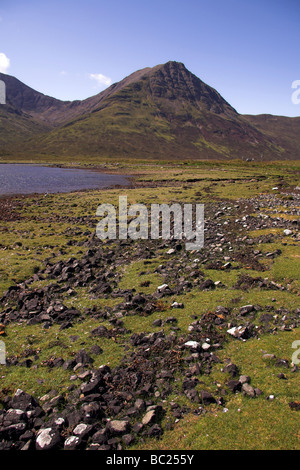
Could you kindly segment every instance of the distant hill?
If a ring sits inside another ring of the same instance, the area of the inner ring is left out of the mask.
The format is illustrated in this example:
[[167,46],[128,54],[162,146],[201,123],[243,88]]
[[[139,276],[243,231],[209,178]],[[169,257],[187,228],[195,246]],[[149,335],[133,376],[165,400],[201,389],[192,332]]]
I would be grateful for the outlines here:
[[32,156],[40,154],[63,156],[76,156],[131,157],[169,159],[212,159],[233,158],[263,160],[300,159],[300,118],[294,118],[266,115],[259,116],[241,115],[216,91],[186,69],[182,63],[172,61],[165,64],[139,70],[98,94],[82,101],[62,101],[42,94],[25,85],[14,77],[0,74],[0,79],[6,83],[7,93],[7,105],[0,105],[0,155],[21,155]]

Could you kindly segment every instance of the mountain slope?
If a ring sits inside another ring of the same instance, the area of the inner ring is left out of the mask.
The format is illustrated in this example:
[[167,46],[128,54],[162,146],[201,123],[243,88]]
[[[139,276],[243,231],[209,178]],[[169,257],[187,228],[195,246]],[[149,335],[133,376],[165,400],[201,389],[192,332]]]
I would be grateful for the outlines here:
[[260,130],[274,139],[278,140],[280,144],[293,159],[300,159],[300,117],[288,117],[264,114],[262,115],[246,115],[244,116],[248,121],[250,123]]
[[[9,103],[32,127],[26,138],[19,139],[11,147],[16,154],[20,152],[27,155],[39,154],[83,157],[87,155],[110,157],[121,157],[125,156],[147,158],[175,159],[194,158],[252,158],[261,160],[299,158],[294,149],[299,139],[299,122],[295,120],[295,124],[285,139],[270,130],[272,123],[268,126],[254,117],[240,115],[222,98],[220,94],[186,69],[182,63],[172,61],[152,68],[145,68],[134,73],[100,93],[83,101],[65,102],[40,94],[10,77],[11,83],[7,84]],[[14,80],[19,91],[9,92]]]

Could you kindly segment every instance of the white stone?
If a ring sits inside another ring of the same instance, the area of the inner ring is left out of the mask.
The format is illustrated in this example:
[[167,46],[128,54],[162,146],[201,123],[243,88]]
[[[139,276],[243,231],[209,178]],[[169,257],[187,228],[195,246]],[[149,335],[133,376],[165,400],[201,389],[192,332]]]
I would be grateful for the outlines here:
[[168,284],[164,284],[160,286],[158,286],[157,290],[160,291],[164,290],[168,288],[169,288]]
[[73,443],[77,444],[79,442],[79,438],[76,436],[71,436],[67,438],[65,442],[65,445],[72,445]]
[[87,428],[87,424],[83,423],[81,423],[77,425],[73,431],[73,432],[75,435],[79,435],[83,433],[86,429]]
[[189,341],[185,343],[184,346],[188,348],[195,349],[201,348],[199,347],[201,346],[199,342],[193,341]]
[[42,448],[50,444],[52,439],[50,433],[52,430],[51,428],[48,428],[41,430],[39,433],[36,441],[41,448]]

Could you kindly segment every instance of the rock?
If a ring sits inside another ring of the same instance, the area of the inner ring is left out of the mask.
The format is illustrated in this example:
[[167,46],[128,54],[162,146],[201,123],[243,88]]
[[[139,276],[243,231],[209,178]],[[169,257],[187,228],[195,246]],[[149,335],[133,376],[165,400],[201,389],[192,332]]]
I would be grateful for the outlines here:
[[135,442],[135,438],[134,435],[130,434],[127,434],[122,436],[122,440],[124,443],[124,444],[128,446],[134,443]]
[[273,401],[275,398],[276,397],[272,394],[271,394],[265,398],[268,399],[266,400]]
[[91,377],[92,376],[92,372],[89,370],[83,372],[79,374],[78,373],[78,378],[81,380],[85,380]]
[[189,368],[191,374],[194,375],[200,375],[201,373],[201,365],[199,364],[192,364]]
[[145,402],[143,399],[137,399],[135,402],[134,407],[140,412],[144,411],[146,407]]
[[243,383],[242,388],[242,392],[246,395],[252,398],[254,398],[256,396],[254,388],[247,383]]
[[106,426],[107,429],[111,435],[115,435],[126,434],[130,429],[130,424],[128,421],[122,420],[124,421],[118,420],[111,420],[113,421],[109,421]]
[[287,377],[282,373],[280,373],[276,376],[280,379],[287,380]]
[[160,293],[169,293],[171,292],[170,288],[168,284],[163,284],[157,287],[157,291]]
[[300,411],[300,402],[289,402],[289,406],[291,409],[296,411]]
[[292,230],[288,229],[285,229],[283,232],[284,235],[287,236],[292,235],[293,231],[292,233]]
[[91,347],[90,352],[92,354],[99,355],[103,353],[103,349],[99,346],[96,344]]
[[80,423],[74,428],[73,433],[74,435],[79,437],[82,439],[87,439],[92,432],[94,428],[93,426],[84,423]]
[[154,405],[154,406],[149,407],[148,406],[147,411],[142,420],[142,424],[146,426],[147,425],[152,424],[160,420],[162,412],[162,407],[158,405]]
[[14,424],[17,424],[23,421],[27,422],[27,414],[23,410],[15,409],[9,409],[4,416],[3,423],[4,426],[10,426]]
[[84,365],[91,364],[95,361],[88,355],[88,353],[83,349],[76,354],[75,358],[76,364],[80,364]]
[[108,329],[103,325],[99,325],[101,326],[97,327],[91,331],[91,336],[98,337],[104,337],[108,335]]
[[[103,409],[100,404],[96,401],[92,401],[92,402],[86,404],[82,406],[82,410],[84,413],[84,421],[87,423],[92,423],[95,421],[99,420],[104,417],[104,413]],[[94,397],[90,394],[91,399],[95,398],[99,398],[98,397]]]
[[71,436],[67,438],[64,443],[64,450],[75,450],[79,448],[82,444],[82,441],[79,436]]
[[227,333],[231,335],[236,338],[241,339],[248,339],[250,336],[250,332],[247,326],[237,326],[239,327],[234,327],[227,330]]
[[148,431],[147,433],[148,437],[153,437],[158,438],[163,434],[163,430],[162,429],[158,424],[154,424]]
[[[274,320],[274,316],[271,314],[266,313],[266,314],[261,315],[260,319],[258,320],[262,323],[268,323]],[[273,302],[273,299],[272,300]]]
[[200,290],[210,289],[214,289],[216,288],[215,283],[210,279],[205,280],[203,283],[201,283],[199,287],[200,287]]
[[227,386],[232,392],[236,392],[241,390],[242,385],[239,381],[235,380],[230,380],[227,384]]
[[26,431],[19,437],[20,441],[27,441],[33,439],[35,435],[34,435],[33,431],[29,430]]
[[224,367],[224,372],[229,373],[231,376],[233,378],[237,376],[239,372],[238,368],[235,364],[231,363]]
[[95,433],[92,437],[92,442],[95,443],[103,445],[106,441],[107,443],[109,433],[107,429],[105,428],[103,428]]
[[176,317],[170,317],[166,318],[165,322],[166,324],[173,323],[177,323],[178,321]]
[[227,262],[223,265],[223,269],[229,269],[232,265],[229,261]]
[[171,308],[184,308],[184,304],[183,303],[179,303],[175,301],[171,304]]
[[85,396],[93,393],[96,392],[100,384],[100,379],[98,379],[94,378],[96,379],[91,379],[90,382],[87,382],[81,385],[81,391]]
[[242,306],[239,311],[241,316],[244,316],[251,312],[255,310],[255,309],[254,305],[250,304],[248,305]]
[[263,354],[262,358],[265,360],[272,360],[276,359],[276,356],[274,354],[270,354],[266,353],[264,354]]
[[216,400],[209,392],[203,390],[201,391],[200,392],[200,398],[203,404],[204,405],[208,405],[213,403],[217,403]]
[[32,410],[37,407],[39,406],[39,404],[34,397],[24,392],[20,389],[18,389],[12,399],[10,403],[10,407],[20,409],[25,411]]
[[184,379],[182,386],[183,390],[189,390],[195,388],[199,381],[198,380],[196,377],[190,378],[188,377]]
[[277,359],[276,363],[275,361],[275,366],[279,367],[283,367],[288,368],[290,367],[288,360],[284,359]]
[[34,448],[34,444],[32,439],[28,440],[20,449],[21,451],[25,450],[23,451],[33,450]]
[[56,449],[60,447],[62,443],[62,439],[60,433],[55,429],[53,429],[49,427],[50,428],[41,429],[38,433],[36,441],[36,449],[39,450],[51,450]]
[[73,369],[76,365],[76,361],[74,360],[66,360],[63,365],[62,368],[65,370],[69,370]]
[[184,343],[184,347],[187,349],[191,349],[196,351],[200,351],[201,349],[201,344],[199,342],[193,341],[186,341],[188,342]]
[[139,423],[136,423],[134,424],[132,429],[135,434],[137,434],[142,433],[140,432],[144,429],[144,425],[143,424],[138,422]]
[[[183,391],[189,400],[195,403],[200,403],[200,399],[198,391],[194,388],[191,388],[193,389]],[[180,415],[181,417],[181,414]]]
[[229,315],[230,312],[228,308],[221,306],[217,306],[216,313],[217,315],[225,317],[228,315]]
[[239,382],[242,384],[250,383],[250,377],[246,375],[241,375],[239,378]]

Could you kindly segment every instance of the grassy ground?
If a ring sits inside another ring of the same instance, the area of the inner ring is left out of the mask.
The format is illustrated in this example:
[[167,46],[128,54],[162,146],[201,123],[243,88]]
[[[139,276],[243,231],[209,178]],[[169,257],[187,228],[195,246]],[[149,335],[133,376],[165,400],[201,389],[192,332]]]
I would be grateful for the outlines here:
[[[129,203],[153,203],[190,202],[208,203],[224,201],[224,205],[259,195],[270,194],[279,199],[276,207],[263,209],[269,217],[293,220],[298,217],[283,205],[291,197],[289,191],[299,183],[299,163],[281,163],[203,162],[189,162],[178,164],[135,161],[108,162],[91,160],[84,165],[101,167],[108,171],[135,175],[135,186],[131,188],[49,195],[38,195],[16,198],[13,219],[0,221],[0,297],[12,284],[26,281],[48,261],[55,262],[73,257],[81,257],[86,250],[84,243],[95,231],[97,206],[105,201],[117,205],[119,195],[127,195]],[[281,370],[272,363],[262,359],[263,351],[291,361],[293,341],[300,340],[300,330],[296,328],[289,331],[278,331],[244,342],[229,337],[223,349],[218,352],[222,362],[229,359],[238,365],[241,372],[251,376],[251,385],[263,389],[263,396],[254,400],[236,393],[229,397],[225,412],[215,405],[211,405],[205,415],[197,416],[190,412],[182,421],[168,426],[170,417],[164,418],[165,432],[160,440],[151,440],[135,445],[135,449],[299,449],[299,412],[289,409],[288,402],[299,401],[299,374],[285,369],[286,381],[276,377]],[[171,315],[177,318],[177,327],[186,332],[192,315],[200,316],[216,309],[219,304],[237,311],[239,307],[249,303],[261,306],[260,315],[268,311],[270,304],[279,308],[296,309],[299,305],[299,260],[300,252],[295,240],[284,236],[281,229],[268,228],[238,233],[253,238],[252,250],[260,250],[263,254],[280,249],[282,255],[269,259],[263,256],[260,270],[239,262],[227,271],[200,265],[206,277],[224,283],[224,288],[204,292],[194,289],[182,296],[178,295],[163,301],[161,310],[149,316],[127,316],[123,318],[125,328],[136,333],[156,331],[152,324],[155,319],[165,319]],[[20,388],[39,397],[55,387],[68,394],[70,372],[59,368],[52,369],[47,366],[52,357],[70,358],[81,348],[89,349],[95,342],[88,333],[98,324],[94,319],[87,319],[66,330],[60,331],[57,325],[45,330],[39,325],[9,324],[3,337],[8,357],[33,359],[33,366],[0,367],[0,385],[2,397]],[[153,293],[164,280],[156,269],[169,260],[162,250],[148,261],[142,258],[122,263],[118,268],[120,289],[135,288],[137,292]],[[101,338],[99,343],[104,354],[94,357],[96,366],[107,363],[114,366],[120,363],[129,335],[119,338]],[[65,304],[81,309],[116,305],[120,299],[108,298],[93,299],[86,288],[77,288],[75,296],[64,298]],[[240,276],[245,275],[259,276],[289,287],[285,290],[237,289],[236,284]],[[205,388],[214,393],[221,389],[227,377],[221,370],[223,363],[215,365],[210,375],[200,376]],[[184,303],[184,309],[169,309],[173,300]],[[169,396],[166,405],[176,398],[184,403],[188,399]],[[60,164],[77,166],[79,162],[66,160]],[[233,222],[236,216],[224,216],[223,221]],[[264,243],[264,236],[271,234],[272,242]],[[197,254],[191,253],[189,261],[191,266]],[[40,281],[32,285],[38,287],[50,281]],[[252,214],[256,218],[261,211],[257,208]],[[165,324],[164,331],[171,331],[171,325]],[[265,399],[271,394],[276,398],[272,401]],[[259,329],[259,316],[255,320]]]

